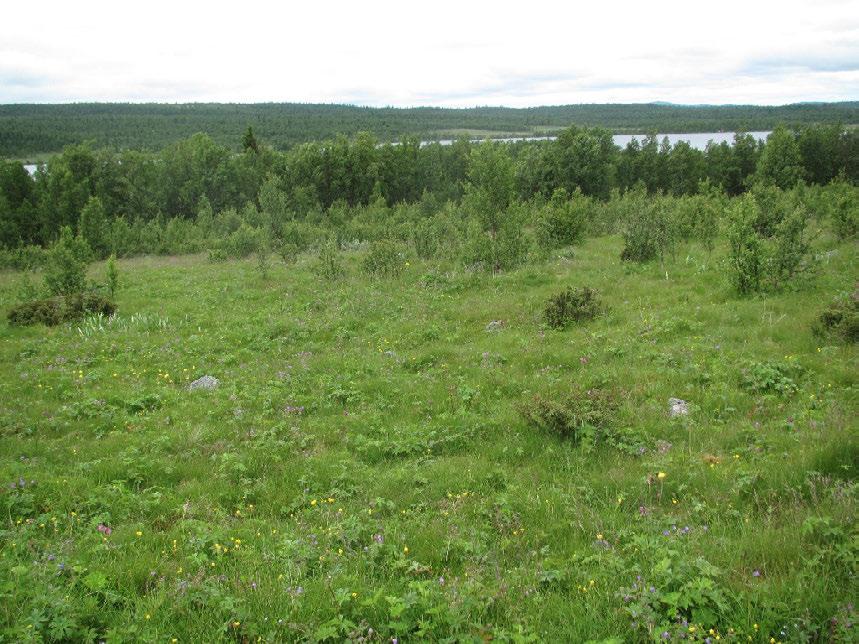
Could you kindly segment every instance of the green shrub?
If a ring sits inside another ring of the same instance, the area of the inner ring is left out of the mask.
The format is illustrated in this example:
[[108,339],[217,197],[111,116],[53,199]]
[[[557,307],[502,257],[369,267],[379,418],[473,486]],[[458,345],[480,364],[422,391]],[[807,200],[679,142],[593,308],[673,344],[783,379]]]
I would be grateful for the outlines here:
[[824,189],[827,207],[832,221],[833,228],[839,238],[844,240],[855,238],[859,232],[859,189],[845,181],[840,180],[833,182]]
[[551,297],[546,304],[544,310],[544,318],[548,326],[557,329],[563,329],[572,324],[592,319],[598,316],[602,311],[602,306],[599,300],[597,291],[586,286],[576,289],[569,288]]
[[41,246],[29,245],[11,249],[0,249],[0,269],[32,270],[39,267],[43,266],[46,260],[46,251]]
[[46,286],[52,295],[68,295],[81,292],[85,289],[87,264],[89,253],[89,249],[84,241],[79,237],[73,237],[70,227],[63,227],[60,238],[47,252],[44,277]]
[[468,225],[465,243],[462,250],[462,258],[466,266],[476,269],[496,273],[507,270],[512,270],[524,262],[528,253],[528,240],[523,232],[520,217],[506,216],[496,231],[484,231],[476,220],[472,219]]
[[386,240],[373,242],[368,252],[363,259],[362,264],[362,268],[366,274],[382,277],[396,277],[400,275],[404,267],[405,259],[398,245],[393,242]]
[[535,223],[538,245],[545,250],[549,250],[571,245],[580,242],[584,234],[586,224],[593,210],[593,202],[590,198],[583,196],[578,189],[571,198],[564,188],[558,188],[554,192],[550,201],[538,210]]
[[646,262],[657,258],[663,262],[666,255],[673,253],[676,242],[676,234],[673,218],[673,209],[670,202],[665,198],[655,197],[647,200],[643,199],[635,203],[635,207],[628,213],[623,233],[625,245],[620,258],[625,261]]
[[802,369],[799,365],[774,362],[752,362],[741,372],[740,386],[750,393],[789,396],[799,390],[795,380],[802,374]]
[[549,398],[537,395],[527,402],[520,406],[520,412],[529,423],[541,429],[578,444],[584,441],[594,445],[613,424],[618,406],[617,396],[614,392],[602,389],[589,389],[587,390],[574,390],[567,394],[556,398]]
[[760,208],[754,196],[748,193],[735,201],[729,212],[727,232],[729,246],[728,275],[734,289],[741,295],[762,291],[772,291],[780,289],[791,282],[797,274],[811,267],[808,257],[810,246],[804,235],[807,218],[805,211],[799,208],[780,219],[769,237],[763,236],[758,227]]
[[116,263],[116,256],[113,252],[107,260],[106,269],[107,288],[110,296],[112,299],[114,297],[119,283],[119,275]]
[[269,276],[270,264],[270,244],[268,239],[263,238],[259,240],[256,252],[257,258],[257,270],[263,280],[267,280]]
[[635,552],[654,563],[641,570],[632,586],[619,589],[618,594],[623,603],[623,612],[629,616],[635,636],[634,641],[714,641],[703,634],[699,639],[689,634],[700,628],[705,629],[717,625],[720,617],[727,612],[729,605],[729,593],[721,584],[722,572],[700,556],[696,558],[666,543],[665,539],[658,541],[652,537],[636,536],[631,544]]
[[834,300],[820,315],[813,326],[814,333],[822,337],[833,336],[850,343],[859,342],[859,287],[852,294],[842,296]]
[[107,232],[108,224],[107,214],[100,198],[95,196],[91,196],[81,212],[78,226],[80,235],[97,259],[102,259],[108,254],[109,241]]
[[441,258],[452,259],[456,257],[459,252],[462,241],[462,235],[453,218],[446,211],[437,214],[427,219],[420,220],[411,227],[411,240],[417,256],[424,259]]
[[779,224],[795,210],[798,205],[793,193],[781,190],[774,186],[758,183],[751,188],[750,193],[758,206],[755,212],[755,218],[753,224],[755,231],[763,237],[770,237],[774,235]]
[[277,253],[285,264],[291,264],[295,262],[299,253],[298,247],[293,243],[281,240],[276,242],[276,247]]
[[341,278],[345,273],[345,268],[342,262],[340,254],[334,241],[330,240],[320,247],[316,265],[316,272],[325,279],[331,281]]
[[27,326],[37,324],[43,324],[47,326],[53,326],[89,315],[101,314],[107,316],[112,315],[116,309],[115,303],[100,294],[91,293],[76,293],[71,295],[31,301],[19,305],[10,310],[8,314],[9,323],[14,326]]

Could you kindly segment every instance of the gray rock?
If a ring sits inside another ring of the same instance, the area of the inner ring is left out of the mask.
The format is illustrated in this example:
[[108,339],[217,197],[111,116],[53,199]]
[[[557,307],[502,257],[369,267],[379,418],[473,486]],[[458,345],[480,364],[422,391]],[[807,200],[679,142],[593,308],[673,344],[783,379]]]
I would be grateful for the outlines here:
[[689,414],[689,410],[687,401],[675,398],[669,398],[668,402],[669,408],[669,416],[671,417],[684,416]]
[[192,391],[200,389],[209,390],[217,388],[219,384],[218,379],[208,375],[204,375],[204,376],[190,383],[188,389]]
[[493,320],[488,323],[485,328],[485,331],[489,332],[493,332],[498,331],[502,329],[504,325],[503,321],[499,320]]

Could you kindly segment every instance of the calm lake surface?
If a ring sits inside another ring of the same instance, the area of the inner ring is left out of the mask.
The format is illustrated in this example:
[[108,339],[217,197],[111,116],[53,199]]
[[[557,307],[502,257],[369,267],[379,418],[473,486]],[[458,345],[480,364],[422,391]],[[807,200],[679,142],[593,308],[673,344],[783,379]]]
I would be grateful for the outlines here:
[[[694,149],[704,150],[710,141],[718,144],[722,142],[732,143],[735,132],[712,132],[710,133],[666,133],[657,135],[657,139],[660,143],[664,137],[667,137],[672,146],[680,141],[687,141]],[[616,134],[612,136],[615,144],[623,149],[632,139],[636,139],[640,142],[645,138],[646,134]],[[552,140],[558,138],[553,136],[545,137],[524,137],[502,138],[493,140],[506,142]],[[765,141],[770,132],[766,131],[749,132],[756,140]],[[24,168],[32,175],[36,172],[38,166],[34,164],[25,164]],[[451,139],[437,141],[442,145],[450,145],[455,141]],[[433,141],[423,141],[422,145],[429,145]],[[478,142],[483,139],[472,139],[473,142]]]
[[[657,134],[657,141],[661,143],[665,136],[673,146],[680,141],[686,141],[691,147],[703,151],[711,140],[716,144],[724,142],[732,144],[736,132],[711,132],[707,133],[667,133]],[[633,139],[637,139],[640,143],[647,134],[615,134],[612,138],[616,146],[623,148]],[[506,142],[527,141],[556,140],[557,136],[544,136],[540,137],[522,137],[498,138],[492,140]],[[757,140],[765,141],[771,131],[754,131],[749,133]],[[455,141],[451,139],[445,139],[437,142],[443,145],[450,145]],[[479,142],[483,139],[472,139],[472,142]],[[425,141],[421,145],[433,143]]]

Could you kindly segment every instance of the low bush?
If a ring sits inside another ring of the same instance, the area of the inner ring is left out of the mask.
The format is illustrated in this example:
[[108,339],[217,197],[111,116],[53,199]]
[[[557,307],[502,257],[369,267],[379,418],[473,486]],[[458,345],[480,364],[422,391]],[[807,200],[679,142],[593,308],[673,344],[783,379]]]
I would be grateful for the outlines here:
[[554,192],[550,201],[537,211],[535,222],[538,243],[541,248],[549,250],[574,244],[580,242],[584,234],[585,227],[594,209],[592,198],[583,196],[579,190],[571,197],[564,188],[558,188]]
[[520,406],[520,413],[531,424],[561,438],[571,440],[575,445],[584,442],[595,444],[613,423],[618,404],[616,393],[612,391],[594,388],[586,390],[574,390],[563,396],[552,398],[536,395],[530,400]]
[[740,387],[751,393],[777,395],[786,397],[795,393],[799,388],[795,380],[802,375],[802,369],[799,365],[776,362],[752,362],[741,372]]
[[74,237],[69,227],[63,227],[59,240],[47,251],[44,276],[46,286],[52,295],[69,295],[81,292],[85,289],[87,264],[89,257],[89,249],[81,237]]
[[813,326],[813,330],[816,335],[823,337],[836,337],[846,342],[853,343],[859,341],[859,286],[852,294],[839,297],[832,302],[820,315]]
[[545,305],[544,316],[546,323],[551,327],[557,329],[563,329],[572,324],[592,319],[601,314],[603,308],[599,300],[597,291],[586,286],[576,289],[569,287],[565,290],[551,297]]
[[372,243],[369,250],[362,260],[362,270],[369,275],[380,277],[390,278],[399,276],[402,272],[405,264],[405,259],[401,250],[397,244],[388,240],[380,240]]
[[729,251],[727,272],[732,285],[739,294],[744,295],[764,291],[777,291],[790,284],[798,274],[812,267],[809,257],[810,244],[805,236],[807,213],[800,207],[782,217],[766,236],[759,230],[758,221],[761,208],[750,193],[736,200],[729,212],[727,232]]
[[8,314],[8,320],[12,326],[27,326],[37,324],[43,324],[47,326],[55,326],[59,324],[81,318],[87,315],[112,315],[116,309],[115,304],[109,299],[96,293],[79,293],[70,295],[31,301],[19,305],[11,309]]
[[45,261],[46,253],[45,249],[34,245],[29,245],[11,249],[0,249],[0,269],[33,270],[44,265]]
[[631,198],[629,208],[623,231],[624,247],[620,258],[625,261],[646,262],[656,259],[664,261],[666,254],[673,254],[678,235],[674,219],[674,210],[672,202],[665,198],[656,197],[651,199]]
[[316,267],[316,272],[325,279],[332,281],[341,278],[345,273],[345,268],[335,242],[332,240],[320,246]]

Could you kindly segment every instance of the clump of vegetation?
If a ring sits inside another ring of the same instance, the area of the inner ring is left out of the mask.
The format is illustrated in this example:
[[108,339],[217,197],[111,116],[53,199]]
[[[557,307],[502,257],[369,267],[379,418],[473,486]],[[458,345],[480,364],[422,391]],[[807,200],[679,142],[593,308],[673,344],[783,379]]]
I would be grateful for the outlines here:
[[529,423],[561,438],[569,440],[576,444],[584,442],[595,444],[600,439],[600,432],[604,432],[613,425],[618,405],[618,397],[615,391],[598,388],[592,388],[587,390],[574,389],[565,395],[557,397],[547,397],[537,394],[532,399],[520,406],[520,412]]
[[83,239],[73,236],[70,227],[64,227],[57,242],[47,251],[44,273],[45,284],[52,295],[69,295],[81,292],[86,288],[86,273],[89,254],[89,249]]
[[603,309],[597,291],[589,287],[585,286],[577,289],[570,287],[551,297],[546,304],[544,310],[544,318],[548,326],[555,329],[564,329],[573,324],[593,319],[602,313]]
[[114,298],[119,285],[119,274],[116,262],[116,256],[113,252],[109,257],[106,266],[107,289],[110,297]]
[[256,252],[257,260],[257,271],[263,280],[267,280],[269,276],[270,266],[270,244],[268,239],[260,239]]
[[692,639],[689,635],[718,625],[719,618],[728,608],[728,594],[720,583],[721,571],[701,557],[693,558],[680,552],[659,541],[640,537],[634,540],[636,549],[658,558],[650,571],[643,571],[631,585],[619,590],[618,595],[623,603],[623,610],[629,616],[633,630],[644,640],[669,640]]
[[633,197],[623,229],[624,248],[620,258],[625,261],[646,262],[656,259],[663,261],[667,255],[673,253],[676,242],[676,233],[672,210],[664,198],[648,199],[640,192],[637,197]]
[[584,234],[586,224],[590,215],[594,210],[592,199],[583,196],[579,190],[571,197],[564,188],[558,188],[554,192],[550,201],[542,208],[538,210],[535,224],[538,245],[545,250],[549,250],[574,244],[580,242]]
[[772,223],[769,219],[766,227],[760,224],[761,208],[753,195],[748,193],[735,202],[729,213],[727,235],[729,245],[728,274],[732,285],[739,294],[746,295],[763,291],[777,291],[791,283],[797,275],[812,268],[809,258],[810,243],[805,237],[807,215],[800,207]]
[[341,257],[334,240],[329,240],[320,247],[318,254],[316,266],[316,272],[326,280],[333,281],[343,277],[345,270]]
[[388,240],[381,240],[372,243],[369,250],[362,260],[362,270],[369,275],[380,277],[391,278],[399,276],[403,271],[405,264],[405,259],[401,250],[396,243]]
[[62,323],[82,318],[87,315],[99,315],[109,316],[115,314],[116,306],[110,299],[96,293],[76,293],[71,295],[55,297],[27,302],[14,307],[9,311],[8,316],[9,323],[14,326],[26,326],[40,324],[47,326],[55,326]]
[[777,362],[752,362],[742,372],[740,383],[741,387],[750,393],[789,396],[799,390],[796,380],[802,373],[802,368],[797,364],[792,364]]
[[850,343],[859,342],[859,286],[852,294],[844,295],[835,299],[820,315],[812,327],[815,334],[822,337],[833,336]]

